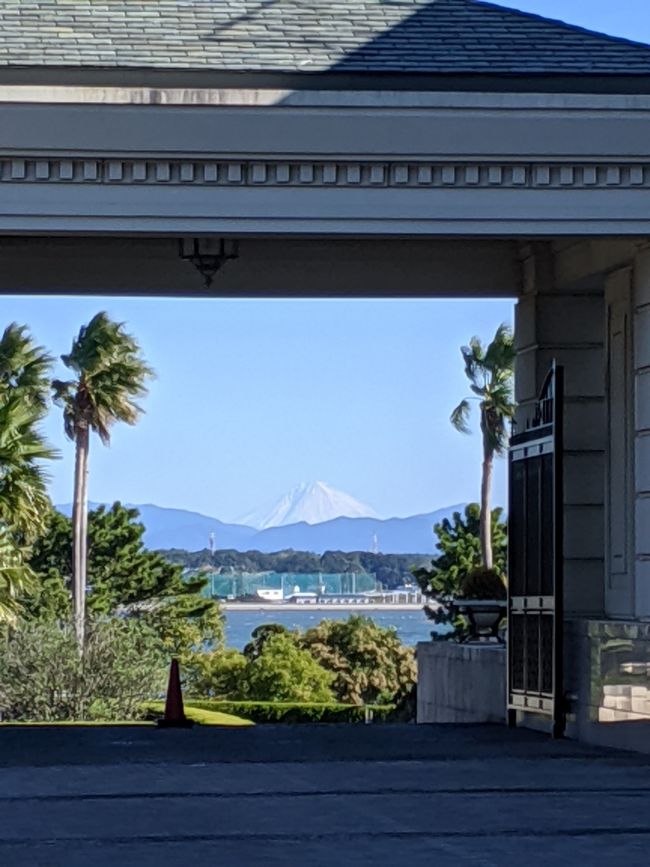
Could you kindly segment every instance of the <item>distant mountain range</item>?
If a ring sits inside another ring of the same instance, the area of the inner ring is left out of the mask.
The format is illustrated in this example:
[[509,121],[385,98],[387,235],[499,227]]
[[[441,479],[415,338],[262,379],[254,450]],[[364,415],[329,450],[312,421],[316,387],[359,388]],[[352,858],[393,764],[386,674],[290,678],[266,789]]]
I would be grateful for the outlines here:
[[416,553],[420,554],[433,553],[436,539],[433,533],[433,525],[465,506],[455,505],[427,513],[404,518],[377,519],[360,517],[356,518],[340,517],[324,522],[311,525],[303,522],[287,526],[269,528],[258,532],[252,538],[250,547],[265,552],[272,552],[289,548],[321,554],[328,550],[355,551],[373,551],[377,553],[395,554]]
[[[226,523],[212,517],[190,511],[160,507],[152,504],[128,504],[138,509],[146,530],[144,540],[149,549],[165,549],[176,548],[193,551],[209,548],[212,533],[216,549],[255,550],[269,553],[289,548],[321,554],[328,550],[357,551],[375,551],[379,553],[433,553],[435,542],[432,526],[465,506],[460,504],[405,518],[339,517],[317,523],[298,522],[259,530],[252,526]],[[70,504],[56,507],[65,514],[71,515]],[[92,509],[99,504],[91,504]]]

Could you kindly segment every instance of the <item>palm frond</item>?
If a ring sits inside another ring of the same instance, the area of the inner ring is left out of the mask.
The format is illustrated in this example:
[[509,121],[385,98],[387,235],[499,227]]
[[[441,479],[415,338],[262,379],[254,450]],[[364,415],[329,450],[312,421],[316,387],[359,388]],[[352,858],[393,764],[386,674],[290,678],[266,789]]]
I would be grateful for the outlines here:
[[38,409],[43,415],[46,409],[49,389],[49,374],[53,360],[46,350],[34,342],[26,326],[12,323],[5,328],[0,341],[0,397],[6,398],[12,395],[19,395],[24,402]]
[[[462,346],[461,351],[465,365],[465,373],[469,382],[471,392],[479,401],[481,423],[480,424],[485,446],[494,454],[502,454],[507,446],[510,420],[514,417],[515,407],[513,395],[513,380],[515,352],[512,330],[508,325],[502,324],[498,328],[490,344],[485,348],[478,337],[472,337],[467,346]],[[469,401],[463,400],[451,415],[451,421],[455,428],[464,433],[469,432]]]
[[450,420],[453,426],[459,431],[466,434],[470,433],[469,425],[470,405],[468,401],[464,398],[459,404],[451,413]]
[[486,369],[494,375],[501,377],[505,375],[512,376],[516,352],[515,352],[513,332],[509,325],[503,323],[498,327],[493,339],[487,348],[484,361]]
[[50,511],[46,487],[47,477],[42,463],[58,457],[58,453],[49,446],[39,431],[37,426],[41,416],[38,408],[25,403],[20,397],[14,396],[0,404],[0,521],[17,529],[22,538],[29,540],[42,531],[46,514]]
[[0,623],[5,622],[13,623],[20,612],[20,597],[33,587],[35,576],[24,560],[22,553],[14,541],[7,527],[0,525]]
[[93,430],[104,444],[109,444],[111,427],[117,422],[135,424],[143,411],[137,400],[147,394],[147,382],[155,373],[144,361],[137,341],[127,333],[123,323],[113,322],[105,312],[100,312],[86,325],[81,328],[69,354],[62,356],[62,361],[78,376],[71,382],[54,382],[55,401],[64,408],[64,421],[66,433],[73,438],[82,427]]
[[485,351],[481,339],[475,335],[470,339],[469,343],[469,347],[474,355],[478,362],[483,362],[485,358]]
[[460,350],[464,361],[466,377],[473,386],[480,386],[482,379],[481,377],[482,365],[480,357],[471,346],[463,346]]

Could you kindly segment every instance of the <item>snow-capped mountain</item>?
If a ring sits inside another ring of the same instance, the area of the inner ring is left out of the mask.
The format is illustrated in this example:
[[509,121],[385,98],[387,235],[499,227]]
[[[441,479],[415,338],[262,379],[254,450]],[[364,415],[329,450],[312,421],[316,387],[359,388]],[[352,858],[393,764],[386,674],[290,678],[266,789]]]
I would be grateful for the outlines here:
[[311,525],[318,524],[341,517],[358,518],[379,518],[376,512],[370,507],[360,502],[347,493],[334,489],[320,480],[309,483],[302,483],[291,490],[269,508],[257,510],[241,517],[238,523],[254,527],[260,530],[304,522]]

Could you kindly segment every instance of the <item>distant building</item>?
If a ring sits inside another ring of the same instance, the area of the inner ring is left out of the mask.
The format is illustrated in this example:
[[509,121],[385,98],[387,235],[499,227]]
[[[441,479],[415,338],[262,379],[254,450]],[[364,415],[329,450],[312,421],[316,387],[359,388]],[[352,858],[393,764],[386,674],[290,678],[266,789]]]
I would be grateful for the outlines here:
[[269,599],[282,599],[306,594],[325,597],[350,593],[359,595],[377,590],[376,577],[374,573],[283,573],[275,572],[253,573],[224,573],[207,571],[201,574],[209,579],[205,594],[215,598],[229,599],[254,596]]

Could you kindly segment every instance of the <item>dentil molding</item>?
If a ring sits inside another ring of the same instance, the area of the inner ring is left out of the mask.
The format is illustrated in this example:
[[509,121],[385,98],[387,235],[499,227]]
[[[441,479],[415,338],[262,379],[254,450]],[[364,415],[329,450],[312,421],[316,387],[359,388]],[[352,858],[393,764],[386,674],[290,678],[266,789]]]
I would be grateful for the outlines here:
[[389,187],[424,188],[538,188],[629,189],[650,187],[650,163],[542,163],[435,161],[357,161],[341,160],[303,161],[160,159],[152,159],[29,157],[0,158],[0,183],[136,185],[178,185],[266,187],[359,187],[366,188]]

